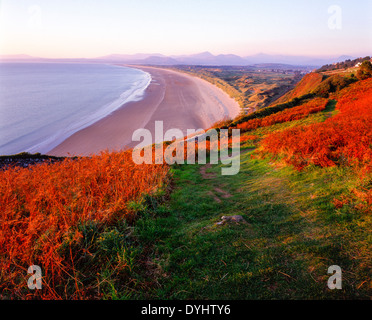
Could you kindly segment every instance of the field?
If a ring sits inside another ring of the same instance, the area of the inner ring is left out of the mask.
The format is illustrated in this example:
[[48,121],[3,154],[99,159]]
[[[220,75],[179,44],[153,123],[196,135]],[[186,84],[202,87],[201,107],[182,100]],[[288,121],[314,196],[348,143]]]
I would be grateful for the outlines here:
[[214,84],[222,89],[238,101],[245,113],[247,113],[261,109],[271,104],[285,93],[294,87],[297,82],[302,78],[301,74],[307,73],[307,69],[302,67],[294,67],[283,65],[271,65],[266,65],[251,67],[208,67],[186,66],[179,66],[174,70],[186,72],[202,78]]

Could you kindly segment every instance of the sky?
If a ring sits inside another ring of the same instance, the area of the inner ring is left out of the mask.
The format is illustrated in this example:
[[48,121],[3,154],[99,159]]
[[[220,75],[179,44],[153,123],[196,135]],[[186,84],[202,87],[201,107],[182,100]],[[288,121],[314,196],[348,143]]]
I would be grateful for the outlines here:
[[316,56],[335,56],[346,55],[359,56],[372,55],[372,0],[281,0],[160,0],[0,0],[0,55],[23,54],[51,58],[93,58],[111,54],[159,53],[167,55],[192,54],[207,51],[216,54],[234,54],[245,56],[259,53]]

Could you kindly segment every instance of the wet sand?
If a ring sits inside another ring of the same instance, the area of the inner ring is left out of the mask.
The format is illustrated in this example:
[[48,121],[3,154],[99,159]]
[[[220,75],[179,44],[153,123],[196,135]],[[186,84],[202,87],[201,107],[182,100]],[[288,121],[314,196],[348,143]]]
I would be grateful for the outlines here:
[[234,118],[241,112],[238,103],[217,87],[202,79],[185,74],[169,70],[152,67],[144,67],[130,66],[150,73],[152,77],[151,83],[147,89],[142,100],[134,102],[129,102],[116,111],[88,127],[77,132],[46,154],[56,156],[86,156],[99,153],[104,150],[112,151],[134,147],[140,142],[132,142],[133,131],[142,128],[150,130],[154,138],[155,121],[163,121],[164,127],[164,132],[172,128],[181,129],[185,135],[187,129],[207,129],[214,123],[226,117]]

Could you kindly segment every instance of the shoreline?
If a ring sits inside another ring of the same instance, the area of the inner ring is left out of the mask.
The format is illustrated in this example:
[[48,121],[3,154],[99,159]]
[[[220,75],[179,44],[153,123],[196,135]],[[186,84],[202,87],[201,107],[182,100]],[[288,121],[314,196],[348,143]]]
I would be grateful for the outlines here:
[[145,91],[141,100],[127,102],[110,114],[87,127],[79,130],[45,154],[55,156],[86,156],[98,154],[102,151],[117,151],[132,148],[140,142],[132,142],[132,135],[135,130],[142,128],[150,130],[154,138],[155,121],[162,120],[164,124],[164,131],[173,128],[181,129],[186,136],[186,129],[206,129],[216,122],[226,117],[235,118],[241,111],[239,104],[221,89],[200,78],[171,70],[154,67],[125,65],[131,68],[141,70],[150,74],[152,79]]
[[28,148],[23,152],[34,153],[36,152],[45,154],[57,147],[71,136],[76,133],[90,126],[108,116],[129,103],[141,100],[145,92],[152,80],[151,75],[147,72],[145,72],[146,76],[140,86],[133,85],[130,89],[124,92],[116,99],[105,105],[100,109],[82,121],[75,123],[71,125],[63,131],[58,132],[47,139]]

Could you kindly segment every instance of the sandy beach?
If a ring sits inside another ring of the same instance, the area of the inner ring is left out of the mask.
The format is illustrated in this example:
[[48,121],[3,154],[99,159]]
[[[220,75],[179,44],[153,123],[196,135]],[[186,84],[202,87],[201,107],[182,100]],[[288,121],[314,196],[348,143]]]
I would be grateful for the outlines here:
[[132,142],[132,135],[135,130],[142,128],[150,130],[154,134],[155,121],[164,121],[164,131],[173,128],[181,129],[185,135],[187,129],[207,129],[214,123],[226,117],[234,119],[240,112],[239,104],[219,88],[202,79],[185,74],[169,70],[152,67],[135,67],[151,74],[152,80],[142,100],[128,103],[114,112],[90,126],[75,133],[46,154],[57,156],[86,156],[99,153],[104,150],[113,151],[133,147],[140,142]]

